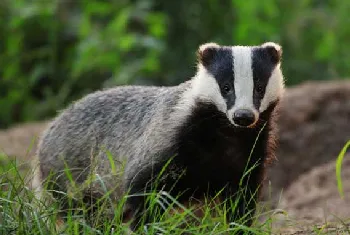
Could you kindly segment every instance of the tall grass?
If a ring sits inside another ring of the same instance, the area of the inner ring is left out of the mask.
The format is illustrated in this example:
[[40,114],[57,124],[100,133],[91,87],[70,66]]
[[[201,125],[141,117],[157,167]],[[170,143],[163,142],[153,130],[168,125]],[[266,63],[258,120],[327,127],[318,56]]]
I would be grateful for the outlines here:
[[[230,204],[232,208],[225,208],[223,202],[218,202],[214,199],[207,199],[199,205],[195,204],[191,206],[181,204],[176,199],[166,192],[162,191],[136,195],[123,195],[118,204],[113,204],[112,200],[108,197],[109,193],[99,200],[98,207],[94,209],[92,217],[90,213],[91,207],[79,201],[80,209],[62,209],[60,202],[52,199],[49,193],[39,199],[34,190],[29,187],[29,183],[33,176],[33,169],[22,169],[18,163],[2,156],[0,171],[0,234],[44,234],[130,234],[129,227],[129,222],[122,223],[123,205],[128,197],[146,196],[149,202],[147,210],[151,212],[153,218],[152,222],[142,225],[135,234],[235,234],[239,231],[254,234],[271,234],[271,219],[260,223],[256,218],[251,228],[243,226],[243,219],[230,224],[226,222],[227,211],[236,207],[237,201]],[[75,201],[74,196],[60,192],[70,205]],[[201,217],[196,215],[201,208]],[[104,179],[96,178],[102,183]],[[112,211],[106,216],[107,211]]]

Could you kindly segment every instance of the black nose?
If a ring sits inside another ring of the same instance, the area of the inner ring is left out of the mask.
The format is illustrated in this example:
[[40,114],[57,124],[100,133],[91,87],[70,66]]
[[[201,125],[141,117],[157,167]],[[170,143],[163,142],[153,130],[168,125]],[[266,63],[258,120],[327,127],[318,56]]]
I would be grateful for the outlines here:
[[254,123],[255,121],[255,116],[253,112],[249,110],[245,109],[239,109],[234,112],[233,119],[235,123],[236,124],[240,126],[244,126],[246,127]]

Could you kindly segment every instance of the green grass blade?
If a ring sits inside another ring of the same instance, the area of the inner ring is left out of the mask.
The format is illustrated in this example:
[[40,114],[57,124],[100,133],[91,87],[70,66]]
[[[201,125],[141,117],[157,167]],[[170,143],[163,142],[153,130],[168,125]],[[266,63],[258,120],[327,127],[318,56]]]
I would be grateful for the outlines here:
[[116,167],[114,161],[112,154],[108,151],[106,151],[106,154],[110,164],[112,173],[114,175],[118,174],[117,173]]
[[339,193],[342,199],[343,197],[344,199],[344,194],[343,189],[341,175],[341,169],[344,157],[347,150],[350,146],[350,141],[349,139],[341,151],[337,158],[336,163],[336,173],[338,189]]

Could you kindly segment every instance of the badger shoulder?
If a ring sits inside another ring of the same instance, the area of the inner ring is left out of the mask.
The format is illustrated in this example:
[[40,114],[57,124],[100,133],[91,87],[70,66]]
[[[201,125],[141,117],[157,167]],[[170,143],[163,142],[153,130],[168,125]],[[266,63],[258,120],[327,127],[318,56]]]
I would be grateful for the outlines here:
[[130,158],[155,151],[165,145],[164,134],[165,120],[172,116],[171,114],[174,109],[182,92],[181,86],[171,87],[137,86],[122,86],[95,92],[86,96],[70,105],[67,109],[63,110],[49,125],[42,135],[39,142],[39,146],[37,154],[40,160],[43,173],[45,177],[50,169],[55,169],[62,170],[63,166],[63,162],[58,159],[62,156],[70,168],[86,168],[90,163],[89,159],[92,154],[98,155],[102,147],[108,150],[114,155],[125,155]]

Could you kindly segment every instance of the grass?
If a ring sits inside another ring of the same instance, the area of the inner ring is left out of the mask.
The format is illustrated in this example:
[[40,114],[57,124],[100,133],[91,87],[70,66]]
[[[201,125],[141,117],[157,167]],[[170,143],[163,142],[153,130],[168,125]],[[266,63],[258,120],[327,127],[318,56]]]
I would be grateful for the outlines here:
[[337,158],[336,163],[336,177],[337,181],[338,189],[339,192],[341,197],[344,198],[343,188],[342,184],[341,171],[343,160],[348,148],[350,148],[350,141],[349,139],[342,149]]
[[[29,167],[24,167],[19,163],[0,154],[0,234],[73,234],[127,234],[129,225],[130,224],[121,222],[122,207],[127,197],[141,195],[126,195],[122,197],[118,205],[112,203],[108,195],[100,200],[99,207],[95,209],[93,218],[90,224],[85,221],[89,207],[82,205],[80,210],[66,210],[65,221],[63,224],[61,216],[62,210],[59,201],[55,201],[46,196],[44,200],[38,198],[33,191],[28,185],[33,176],[33,169]],[[236,221],[234,225],[226,223],[226,211],[233,208],[225,208],[219,203],[210,200],[203,202],[202,217],[197,217],[195,211],[198,207],[189,208],[181,204],[174,198],[166,192],[151,192],[147,196],[151,206],[147,210],[153,210],[154,220],[152,223],[144,224],[136,234],[235,234],[238,230],[242,231],[251,232],[251,234],[270,234],[272,221],[268,219],[263,222],[256,220],[252,227],[249,228],[242,225],[242,221]],[[156,209],[160,207],[166,208],[165,213],[161,213]],[[112,212],[110,217],[105,216],[107,209]],[[72,196],[67,194],[68,201],[72,202]],[[235,202],[233,202],[231,207],[235,207]]]
[[[117,204],[112,201],[107,191],[99,201],[99,206],[95,209],[92,217],[88,217],[89,206],[82,203],[80,209],[63,211],[59,201],[52,200],[49,196],[40,199],[30,187],[29,183],[33,177],[34,169],[30,165],[21,163],[0,154],[0,234],[54,234],[99,234],[103,235],[112,234],[129,234],[129,223],[122,223],[122,210],[125,202],[128,197],[146,196],[144,195],[124,195]],[[248,228],[243,225],[243,219],[230,224],[226,223],[227,210],[236,208],[237,202],[231,202],[231,208],[225,208],[222,203],[212,200],[202,201],[202,216],[198,218],[197,213],[198,206],[190,207],[181,204],[173,197],[166,192],[151,192],[146,195],[149,202],[149,207],[155,220],[150,223],[143,224],[137,234],[236,234],[238,230],[253,234],[266,235],[272,233],[272,228],[274,211],[259,206],[253,226]],[[341,169],[342,162],[347,149],[350,145],[350,141],[348,141],[338,156],[336,169],[339,190],[342,196]],[[326,225],[320,226],[313,227],[313,234],[328,234],[324,231]],[[60,192],[69,203],[73,203],[74,194]],[[115,163],[110,160],[111,170],[114,175],[118,174]],[[104,184],[103,180],[97,176],[94,180]],[[65,174],[72,179],[69,170],[65,169]],[[160,213],[158,208],[164,208],[166,213]],[[62,221],[62,212],[66,212]],[[259,220],[262,216],[266,216],[264,220]],[[109,216],[105,216],[108,210]]]

